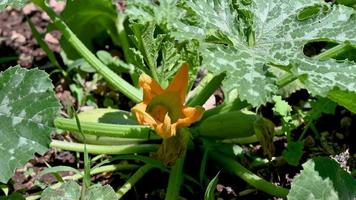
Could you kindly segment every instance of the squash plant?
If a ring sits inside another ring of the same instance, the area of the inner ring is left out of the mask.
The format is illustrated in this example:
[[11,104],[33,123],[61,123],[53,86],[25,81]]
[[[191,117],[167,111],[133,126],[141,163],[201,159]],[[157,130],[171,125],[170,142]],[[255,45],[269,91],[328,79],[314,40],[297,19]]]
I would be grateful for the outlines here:
[[[332,161],[324,158],[315,158],[304,164],[302,173],[295,179],[290,190],[276,185],[256,175],[237,161],[233,152],[234,146],[226,143],[242,144],[260,142],[267,158],[272,159],[274,151],[273,138],[274,134],[285,134],[289,137],[293,122],[288,104],[280,98],[304,87],[314,96],[326,97],[356,113],[356,64],[350,60],[339,61],[332,59],[356,47],[356,12],[353,8],[317,0],[280,1],[184,0],[162,0],[159,4],[148,0],[128,1],[125,12],[117,11],[110,0],[93,1],[77,0],[67,2],[67,7],[62,16],[58,16],[43,0],[31,0],[46,12],[57,29],[61,31],[63,39],[62,46],[75,57],[81,57],[116,90],[120,92],[136,104],[131,112],[111,109],[98,109],[81,113],[74,119],[58,117],[60,106],[52,91],[53,87],[45,73],[37,69],[27,70],[15,67],[0,73],[0,127],[1,149],[0,182],[6,183],[16,168],[25,164],[36,152],[42,154],[50,147],[84,153],[86,162],[84,173],[71,168],[61,167],[48,168],[44,173],[56,173],[62,171],[74,171],[76,175],[66,178],[67,182],[60,178],[59,183],[44,190],[41,196],[31,196],[27,198],[51,199],[55,194],[68,195],[72,199],[119,199],[151,169],[158,168],[169,173],[169,177],[165,200],[178,199],[182,181],[189,181],[201,184],[191,177],[184,174],[184,163],[186,155],[195,144],[203,153],[201,169],[199,179],[203,179],[208,159],[241,178],[255,188],[274,196],[292,199],[310,198],[317,199],[327,194],[333,199],[355,198],[355,180]],[[85,12],[86,9],[109,10],[101,19],[90,16],[106,29],[114,43],[122,47],[126,62],[135,66],[136,73],[131,73],[132,85],[115,73],[91,52],[92,47],[89,43],[94,31],[86,36],[85,23],[78,26],[75,34],[67,24],[75,23],[70,14],[74,8],[83,8],[83,15],[96,12]],[[137,169],[137,170],[116,193],[110,186],[90,185],[90,174],[126,169]],[[284,125],[280,132],[271,121],[253,112],[247,111],[246,107],[258,107],[268,102],[275,102],[275,112],[282,116]],[[227,102],[205,112],[201,107],[222,83]],[[334,43],[332,47],[312,57],[307,57],[302,50],[309,42],[323,41]],[[185,97],[200,66],[206,67],[213,75],[203,79],[190,98]],[[49,139],[54,128],[71,131],[80,142],[74,143]],[[87,153],[117,155],[89,170]],[[219,180],[217,175],[207,186],[205,198],[214,200],[213,189]],[[143,166],[127,164],[106,164],[121,159],[143,161]],[[304,193],[297,188],[307,189],[313,184],[326,190],[314,189]],[[74,180],[84,178],[82,189]],[[288,140],[288,148],[296,144]],[[344,181],[339,183],[335,177],[341,177]],[[333,173],[325,173],[328,166]],[[151,153],[152,157],[138,155]],[[289,163],[300,163],[298,159]]]

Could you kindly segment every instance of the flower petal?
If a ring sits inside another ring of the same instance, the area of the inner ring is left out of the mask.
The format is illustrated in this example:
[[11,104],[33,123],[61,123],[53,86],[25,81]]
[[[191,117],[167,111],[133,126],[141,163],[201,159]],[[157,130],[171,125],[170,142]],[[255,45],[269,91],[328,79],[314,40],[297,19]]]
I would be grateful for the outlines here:
[[145,103],[140,103],[136,105],[131,109],[135,114],[137,119],[140,124],[149,125],[153,128],[155,127],[157,123],[155,119],[145,111],[147,106]]
[[145,74],[141,74],[139,80],[139,84],[142,89],[143,87],[143,103],[144,101],[147,105],[150,100],[157,95],[161,94],[163,91],[163,90],[159,84],[153,79],[149,76]]
[[188,64],[183,64],[178,71],[172,81],[167,88],[166,91],[171,92],[177,92],[179,96],[180,100],[179,98],[181,104],[184,104],[186,96],[188,85],[188,73],[189,69]]
[[177,128],[180,127],[184,127],[188,126],[193,123],[201,119],[202,116],[204,112],[204,108],[197,106],[199,107],[187,107],[183,109],[183,113],[185,116],[185,118],[183,118],[179,119],[176,123]]

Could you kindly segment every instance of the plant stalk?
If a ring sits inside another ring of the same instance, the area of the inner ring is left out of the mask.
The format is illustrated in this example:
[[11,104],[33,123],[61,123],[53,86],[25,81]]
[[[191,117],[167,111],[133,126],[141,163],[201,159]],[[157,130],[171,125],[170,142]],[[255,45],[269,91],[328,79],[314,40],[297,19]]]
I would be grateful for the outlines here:
[[210,154],[211,159],[212,159],[223,167],[228,171],[238,176],[252,186],[256,187],[257,189],[265,192],[271,195],[278,197],[286,197],[288,193],[288,189],[277,186],[273,184],[254,174],[232,158],[229,157],[219,152],[215,149],[214,149],[209,152]]
[[104,64],[89,50],[60,18],[52,9],[47,6],[44,0],[32,0],[33,4],[34,3],[45,11],[54,23],[54,24],[61,32],[66,40],[71,44],[74,49],[76,49],[81,56],[100,74],[112,85],[126,96],[136,103],[142,101],[142,92],[127,82],[122,78],[115,73]]
[[[150,144],[128,145],[99,145],[87,144],[86,147],[88,153],[95,154],[121,154],[142,153],[146,153],[155,151],[158,149],[159,145],[155,144]],[[69,151],[84,152],[84,144],[78,143],[68,142],[56,140],[52,140],[51,144],[50,142],[50,147],[56,148]]]
[[[99,136],[106,136],[122,138],[148,139],[159,139],[159,136],[153,133],[148,126],[136,125],[131,125],[109,124],[105,123],[87,122],[81,122],[81,127],[84,134]],[[59,118],[55,118],[54,123],[55,127],[59,129],[75,132],[79,132],[75,119]]]
[[121,199],[136,183],[138,181],[148,172],[154,168],[154,167],[148,164],[145,164],[145,165],[138,169],[128,180],[117,192],[119,199]]

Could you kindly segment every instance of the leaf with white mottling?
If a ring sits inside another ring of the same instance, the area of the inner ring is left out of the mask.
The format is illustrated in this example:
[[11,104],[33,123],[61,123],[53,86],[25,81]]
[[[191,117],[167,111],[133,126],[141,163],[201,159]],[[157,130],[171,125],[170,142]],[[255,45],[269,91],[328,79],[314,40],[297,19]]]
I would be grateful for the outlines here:
[[16,168],[25,164],[28,160],[32,158],[35,152],[43,154],[47,151],[50,141],[50,134],[53,129],[53,120],[59,113],[60,105],[53,92],[53,86],[47,74],[43,71],[36,69],[29,70],[18,67],[14,67],[0,73],[0,156],[0,182],[6,183],[13,173]]
[[131,0],[127,2],[127,6],[125,12],[131,19],[135,19],[139,20],[139,22],[143,23],[150,22],[154,22],[162,26],[160,27],[164,29],[169,29],[173,23],[174,23],[181,17],[184,10],[177,7],[176,5],[179,0],[162,0],[157,3],[153,3],[152,0]]
[[315,59],[306,57],[303,53],[303,47],[310,41],[325,41],[339,43],[347,41],[356,45],[356,10],[340,5],[331,5],[321,0],[299,0],[295,1],[281,0],[264,1],[260,0],[252,1],[250,5],[238,4],[234,6],[230,0],[209,1],[205,0],[191,0],[186,2],[185,7],[190,16],[194,13],[194,23],[186,20],[174,23],[176,30],[173,34],[179,40],[192,39],[198,39],[203,43],[201,47],[204,62],[206,67],[215,73],[228,71],[228,77],[224,85],[225,89],[229,91],[236,88],[241,99],[246,100],[253,105],[257,106],[271,100],[272,95],[277,92],[276,78],[268,74],[268,67],[279,66],[289,67],[290,72],[297,76],[308,77],[302,80],[308,90],[314,95],[326,96],[329,91],[336,87],[342,90],[356,91],[356,64],[349,61],[342,62],[333,60],[320,61]]
[[7,6],[11,6],[17,8],[23,7],[26,1],[24,0],[0,0],[0,11],[1,11],[7,7]]
[[117,200],[118,198],[117,194],[115,192],[112,188],[112,187],[108,185],[103,186],[99,185],[101,184],[93,185],[87,189],[85,193],[83,198],[81,198],[81,193],[80,186],[74,181],[68,181],[60,186],[59,188],[55,189],[53,189],[49,187],[45,189],[41,196],[41,200],[77,200],[81,199],[90,200]]

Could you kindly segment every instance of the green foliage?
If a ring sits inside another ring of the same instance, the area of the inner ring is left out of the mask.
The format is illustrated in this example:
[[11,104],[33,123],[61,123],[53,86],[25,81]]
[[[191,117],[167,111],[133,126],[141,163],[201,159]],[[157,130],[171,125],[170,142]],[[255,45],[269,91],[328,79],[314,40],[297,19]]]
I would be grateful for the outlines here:
[[53,92],[53,86],[46,73],[37,69],[29,70],[18,67],[14,67],[0,73],[0,142],[0,154],[2,155],[0,161],[0,182],[6,183],[11,176],[15,168],[19,167],[25,164],[28,160],[32,158],[35,152],[43,154],[47,151],[50,140],[50,134],[53,129],[53,120],[59,113],[60,105]]
[[42,195],[41,196],[41,200],[69,200],[67,199],[76,200],[82,199],[87,200],[113,200],[118,199],[118,198],[114,190],[108,185],[102,186],[97,184],[92,186],[87,189],[84,195],[85,196],[81,198],[80,186],[74,181],[68,181],[60,186],[59,188],[55,189],[53,189],[49,187],[43,191]]
[[162,0],[158,3],[154,3],[150,0],[131,0],[127,2],[127,7],[125,12],[130,18],[135,19],[142,23],[150,22],[154,22],[159,25],[162,29],[167,30],[171,27],[172,23],[175,23],[179,18],[183,16],[184,10],[176,6],[178,0]]
[[131,39],[135,48],[130,48],[131,55],[133,56],[133,64],[145,73],[150,75],[160,82],[163,86],[167,86],[170,79],[176,72],[182,63],[188,63],[190,67],[189,70],[190,83],[192,83],[195,78],[198,68],[200,65],[200,59],[198,49],[198,41],[193,41],[178,43],[174,42],[174,39],[170,37],[166,34],[159,31],[157,27],[154,23],[133,23],[129,26],[132,32]]
[[[105,39],[105,36],[109,36],[116,45],[120,45],[118,33],[116,26],[118,18],[118,14],[115,6],[111,0],[93,0],[89,1],[85,0],[76,0],[74,1],[67,1],[66,6],[64,10],[61,14],[61,17],[64,21],[79,38],[90,50],[94,51],[94,39]],[[79,56],[77,53],[66,40],[62,36],[61,46],[65,51],[70,58],[78,58]]]
[[218,178],[219,172],[209,183],[206,189],[204,197],[204,200],[214,200],[215,198],[214,192],[218,183]]
[[351,92],[343,91],[336,89],[334,89],[328,93],[328,98],[339,104],[343,106],[349,110],[354,113],[356,113],[356,94],[355,92]]
[[288,199],[292,200],[297,199],[305,199],[312,200],[323,199],[327,200],[348,199],[354,199],[356,196],[356,180],[352,178],[352,176],[338,166],[340,165],[334,161],[324,157],[318,157],[310,160],[303,164],[303,169],[300,174],[295,177],[292,183],[291,189],[288,195]]
[[16,192],[8,196],[0,197],[0,200],[25,200],[25,199],[20,193]]
[[348,41],[354,44],[356,40],[356,30],[355,10],[341,5],[330,5],[321,0],[308,1],[304,0],[298,1],[260,1],[238,2],[234,4],[229,0],[207,1],[203,0],[191,1],[184,1],[185,15],[178,20],[174,20],[171,24],[174,28],[172,35],[178,40],[195,39],[201,41],[201,50],[205,66],[210,70],[217,73],[225,71],[229,74],[224,86],[227,92],[231,90],[236,89],[239,96],[242,100],[246,100],[254,106],[260,105],[272,100],[272,95],[276,93],[279,88],[276,84],[277,78],[270,73],[268,67],[277,67],[283,69],[286,73],[299,77],[309,91],[314,95],[326,96],[335,86],[343,90],[356,91],[356,85],[354,85],[356,65],[350,61],[337,62],[333,60],[321,61],[306,57],[303,52],[303,46],[312,41],[326,41],[340,43]]
[[26,1],[24,0],[0,0],[0,11],[4,10],[7,6],[11,6],[17,8],[23,7]]

